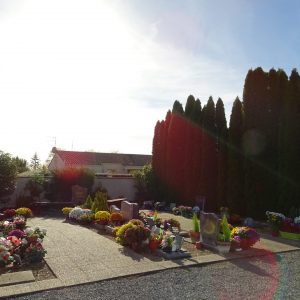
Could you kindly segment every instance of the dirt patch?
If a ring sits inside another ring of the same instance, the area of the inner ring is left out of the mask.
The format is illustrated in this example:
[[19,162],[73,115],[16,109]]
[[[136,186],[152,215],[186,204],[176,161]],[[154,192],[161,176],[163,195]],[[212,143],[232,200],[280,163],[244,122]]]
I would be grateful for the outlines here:
[[44,260],[42,262],[26,266],[22,266],[18,267],[19,266],[7,267],[5,268],[0,270],[0,276],[1,274],[10,273],[24,271],[29,271],[31,270],[36,281],[39,281],[52,279],[57,278]]

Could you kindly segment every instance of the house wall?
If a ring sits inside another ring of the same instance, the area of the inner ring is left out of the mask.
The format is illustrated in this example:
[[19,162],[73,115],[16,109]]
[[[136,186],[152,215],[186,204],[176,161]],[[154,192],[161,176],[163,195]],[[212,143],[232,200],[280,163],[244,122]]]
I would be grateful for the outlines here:
[[64,163],[60,157],[56,154],[55,154],[52,159],[48,167],[49,170],[51,171],[60,170],[64,168],[65,167]]

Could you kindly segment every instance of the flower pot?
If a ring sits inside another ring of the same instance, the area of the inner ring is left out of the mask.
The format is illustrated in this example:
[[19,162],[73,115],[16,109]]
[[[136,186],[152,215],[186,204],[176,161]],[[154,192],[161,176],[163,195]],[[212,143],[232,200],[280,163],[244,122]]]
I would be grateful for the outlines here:
[[200,232],[190,231],[189,234],[190,232],[190,237],[193,244],[194,244],[198,241],[200,240]]
[[160,246],[161,242],[160,240],[150,240],[149,243],[149,248],[151,252],[155,252],[159,246]]
[[196,249],[200,250],[202,246],[201,247],[201,242],[199,241],[198,240],[195,244]]
[[218,252],[222,254],[229,253],[231,246],[231,242],[225,242],[217,241],[217,246]]

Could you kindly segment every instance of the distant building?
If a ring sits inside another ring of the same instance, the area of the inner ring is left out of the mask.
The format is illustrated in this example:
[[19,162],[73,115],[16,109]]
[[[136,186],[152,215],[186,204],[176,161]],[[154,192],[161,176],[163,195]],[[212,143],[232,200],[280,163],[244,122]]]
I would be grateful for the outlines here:
[[88,168],[92,170],[97,174],[128,174],[136,170],[142,169],[145,164],[151,163],[152,155],[132,154],[108,153],[84,152],[59,150],[55,146],[52,150],[53,156],[49,164],[48,169],[51,171],[60,170],[67,167],[81,167]]

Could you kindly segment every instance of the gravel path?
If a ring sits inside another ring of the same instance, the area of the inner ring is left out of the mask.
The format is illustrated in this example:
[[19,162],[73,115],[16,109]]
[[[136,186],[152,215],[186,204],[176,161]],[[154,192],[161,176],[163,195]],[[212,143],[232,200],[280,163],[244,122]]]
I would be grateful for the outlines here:
[[265,300],[270,299],[300,299],[300,251],[295,251],[287,253],[247,259],[242,259],[188,268],[179,268],[142,276],[137,276],[72,287],[56,290],[48,291],[10,299],[74,299],[103,299],[107,300],[114,299],[208,299],[212,300],[215,299],[261,299]]

